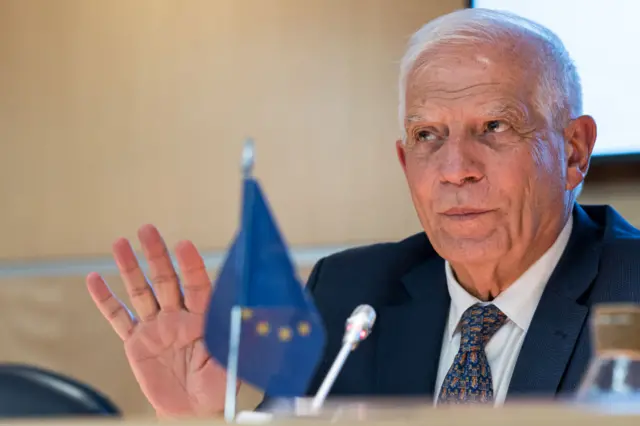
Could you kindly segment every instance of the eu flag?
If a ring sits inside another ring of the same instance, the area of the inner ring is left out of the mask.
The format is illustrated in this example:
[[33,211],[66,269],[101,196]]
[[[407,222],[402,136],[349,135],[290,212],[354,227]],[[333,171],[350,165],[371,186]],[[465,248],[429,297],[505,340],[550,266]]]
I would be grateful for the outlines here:
[[325,333],[321,319],[312,301],[297,278],[285,244],[257,181],[247,176],[244,180],[242,215],[242,225],[231,246],[214,287],[206,320],[204,337],[206,345],[212,357],[223,366],[228,367],[229,360],[231,317],[232,308],[239,307],[243,310],[236,370],[238,379],[260,388],[271,397],[294,397],[304,395],[322,354],[325,341]]

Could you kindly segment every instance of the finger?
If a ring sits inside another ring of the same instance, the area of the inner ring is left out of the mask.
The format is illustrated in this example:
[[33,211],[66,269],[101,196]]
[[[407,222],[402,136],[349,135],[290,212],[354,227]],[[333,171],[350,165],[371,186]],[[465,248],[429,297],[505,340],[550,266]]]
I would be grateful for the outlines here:
[[130,336],[135,324],[131,315],[127,308],[118,300],[100,275],[96,273],[90,273],[86,278],[86,284],[89,292],[93,300],[101,313],[104,317],[111,325],[114,330],[122,340],[126,340]]
[[159,309],[157,300],[140,267],[138,261],[128,240],[122,238],[116,241],[113,246],[113,255],[121,275],[132,306],[141,321],[147,321],[155,317]]
[[141,242],[143,250],[149,264],[149,277],[155,293],[156,297],[161,309],[168,311],[176,311],[182,309],[182,295],[180,289],[179,279],[172,262],[165,243],[157,229],[151,225],[145,225],[139,229],[138,235]]
[[179,266],[183,276],[183,287],[185,307],[191,312],[200,314],[204,314],[209,304],[209,300],[212,289],[211,283],[205,267],[204,261],[191,241],[182,241],[176,247],[176,254]]

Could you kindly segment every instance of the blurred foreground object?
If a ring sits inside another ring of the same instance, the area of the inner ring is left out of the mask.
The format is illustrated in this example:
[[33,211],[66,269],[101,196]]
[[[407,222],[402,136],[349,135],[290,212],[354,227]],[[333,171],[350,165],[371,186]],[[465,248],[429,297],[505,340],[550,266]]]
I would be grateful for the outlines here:
[[592,319],[591,328],[594,345],[594,357],[586,374],[578,393],[578,402],[605,413],[616,414],[640,414],[640,305],[630,304],[607,304],[596,307]]
[[225,400],[225,417],[229,422],[235,417],[237,382],[241,380],[261,389],[270,397],[295,397],[304,395],[322,355],[325,342],[325,330],[321,319],[312,300],[298,279],[286,245],[259,184],[251,175],[254,160],[253,141],[247,140],[243,154],[243,190],[240,228],[228,252],[212,294],[205,324],[205,343],[212,357],[227,370],[227,390]]
[[0,364],[0,418],[35,417],[81,417],[104,416],[120,416],[120,411],[108,398],[90,387],[71,378],[37,367],[19,364]]
[[312,409],[312,398],[278,399],[273,401],[272,410],[268,413],[254,413],[240,412],[235,421],[240,424],[265,424],[295,426],[330,424],[334,426],[359,424],[389,426],[427,425],[433,426],[471,425],[476,426],[603,426],[634,426],[640,423],[640,416],[634,415],[613,417],[584,410],[580,407],[555,400],[543,399],[525,399],[496,408],[492,406],[476,404],[434,407],[433,402],[421,396],[389,397],[329,397],[319,413]]

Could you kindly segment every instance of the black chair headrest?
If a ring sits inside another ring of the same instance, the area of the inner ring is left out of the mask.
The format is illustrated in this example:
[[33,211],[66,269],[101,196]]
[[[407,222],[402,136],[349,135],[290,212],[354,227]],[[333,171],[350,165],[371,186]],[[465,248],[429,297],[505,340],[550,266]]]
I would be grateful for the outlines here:
[[38,367],[20,364],[0,364],[0,418],[33,417],[120,416],[120,410],[105,396],[89,386],[69,377]]

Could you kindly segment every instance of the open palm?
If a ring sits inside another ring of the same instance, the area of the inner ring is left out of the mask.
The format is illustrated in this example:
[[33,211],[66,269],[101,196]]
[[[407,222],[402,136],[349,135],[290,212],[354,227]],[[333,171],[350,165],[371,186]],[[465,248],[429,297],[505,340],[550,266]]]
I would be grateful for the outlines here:
[[165,244],[155,226],[147,225],[140,229],[139,236],[150,271],[150,282],[145,278],[129,242],[123,238],[114,243],[113,253],[130,300],[137,317],[132,316],[124,304],[118,300],[100,275],[92,273],[87,276],[87,286],[92,297],[101,312],[124,342],[125,351],[133,372],[143,392],[158,414],[164,417],[205,416],[220,414],[224,408],[226,381],[226,371],[210,357],[203,342],[204,318],[212,288],[203,261],[192,242],[181,242],[176,248],[176,255],[183,278],[181,286]]

